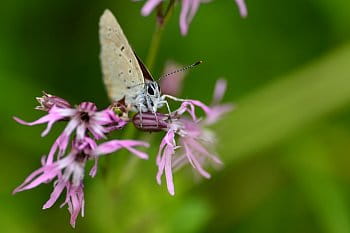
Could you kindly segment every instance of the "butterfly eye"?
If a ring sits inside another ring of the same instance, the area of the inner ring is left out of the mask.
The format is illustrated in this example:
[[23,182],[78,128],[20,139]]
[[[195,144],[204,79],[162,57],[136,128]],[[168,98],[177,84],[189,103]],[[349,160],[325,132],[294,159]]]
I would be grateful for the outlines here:
[[149,95],[154,95],[154,88],[152,84],[148,86],[147,91]]

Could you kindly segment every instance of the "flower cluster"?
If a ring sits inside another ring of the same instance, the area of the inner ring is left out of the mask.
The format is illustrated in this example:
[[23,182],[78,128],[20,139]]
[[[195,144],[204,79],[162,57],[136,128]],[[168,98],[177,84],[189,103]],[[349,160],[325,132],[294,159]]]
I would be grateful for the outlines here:
[[[47,111],[47,114],[34,122],[26,122],[18,118],[13,118],[19,123],[30,126],[34,125],[47,123],[47,128],[43,131],[42,136],[47,135],[55,122],[62,121],[67,123],[66,127],[53,144],[47,156],[43,156],[41,162],[41,167],[29,175],[21,185],[14,190],[15,193],[33,188],[41,184],[54,181],[54,188],[49,200],[44,204],[43,209],[50,208],[57,200],[65,188],[66,196],[64,203],[60,206],[68,205],[68,209],[71,215],[70,223],[74,227],[79,212],[84,216],[84,201],[83,182],[85,170],[85,165],[88,160],[93,160],[96,162],[88,174],[92,177],[96,176],[97,169],[97,163],[100,156],[114,152],[120,149],[124,148],[142,159],[148,159],[148,155],[134,148],[137,146],[149,147],[148,143],[142,141],[132,140],[111,140],[98,144],[98,141],[106,137],[106,135],[112,131],[122,129],[128,122],[118,117],[110,108],[98,112],[95,103],[87,102],[83,102],[74,108],[64,99],[44,93],[43,97],[37,98],[40,104],[36,109]],[[69,152],[67,153],[69,144],[71,144]]]
[[[132,119],[128,119],[128,112],[126,106],[117,108],[122,111],[122,117],[113,111],[115,104],[106,109],[99,111],[94,103],[84,102],[73,108],[70,103],[62,98],[45,93],[42,97],[37,98],[40,105],[35,108],[48,113],[34,122],[27,122],[15,117],[13,118],[21,124],[31,126],[41,124],[47,124],[46,128],[41,135],[46,136],[50,131],[53,125],[58,122],[65,122],[66,126],[63,131],[54,142],[47,156],[43,156],[41,160],[41,167],[30,174],[20,186],[15,189],[14,193],[34,188],[41,184],[53,181],[54,189],[48,201],[44,204],[43,209],[50,208],[57,200],[64,190],[66,190],[66,197],[64,202],[61,206],[67,205],[71,216],[70,222],[73,227],[80,212],[84,216],[84,182],[85,166],[88,160],[94,160],[94,164],[89,173],[92,178],[97,174],[98,160],[101,155],[112,153],[120,149],[124,148],[142,159],[148,159],[148,155],[134,148],[138,146],[149,147],[148,143],[136,140],[106,140],[99,144],[100,139],[106,139],[108,133],[117,130],[121,130],[130,120],[139,130],[152,132],[163,131],[167,132],[161,142],[156,161],[158,168],[156,179],[160,185],[162,175],[165,174],[168,191],[171,195],[175,194],[173,179],[173,170],[177,170],[188,163],[201,175],[206,178],[210,178],[210,174],[202,167],[208,162],[221,164],[220,160],[215,154],[213,150],[215,142],[213,133],[206,127],[218,121],[223,114],[231,110],[232,106],[228,104],[219,104],[225,92],[226,84],[225,80],[219,80],[216,85],[212,104],[208,106],[197,100],[183,100],[179,108],[171,113],[165,114],[159,112],[155,114],[150,112],[136,113]],[[171,89],[165,81],[161,86],[170,93],[178,94],[181,81]],[[205,114],[205,118],[198,118],[195,109],[200,108]]]
[[[201,3],[206,3],[211,1],[209,0],[178,0],[181,2],[181,6],[182,6],[179,20],[180,30],[182,35],[186,35],[188,33],[189,25],[194,17]],[[147,0],[143,7],[141,11],[142,16],[147,16],[156,8],[162,4],[163,0]],[[247,8],[245,2],[245,0],[235,0],[235,2],[238,8],[241,17],[247,17],[248,13]],[[174,4],[175,0],[171,0],[169,4]]]
[[[70,223],[74,228],[78,214],[84,215],[84,182],[85,166],[88,160],[93,160],[94,164],[89,172],[89,176],[93,177],[97,174],[98,160],[101,155],[109,154],[124,148],[142,159],[149,159],[147,154],[134,148],[139,146],[146,147],[150,146],[147,142],[135,140],[106,140],[107,136],[110,132],[123,129],[126,124],[131,121],[135,127],[143,131],[157,132],[165,130],[165,135],[161,142],[156,160],[158,171],[156,178],[157,182],[161,185],[161,178],[164,173],[168,190],[171,195],[175,194],[173,179],[173,170],[177,170],[189,163],[200,175],[210,179],[210,175],[204,168],[207,162],[221,164],[220,160],[215,154],[213,150],[215,142],[213,133],[206,127],[218,121],[223,114],[231,110],[233,106],[226,104],[219,104],[226,89],[226,84],[225,80],[219,80],[216,86],[212,104],[208,106],[197,100],[182,100],[180,107],[171,113],[165,114],[159,112],[155,114],[150,112],[137,113],[130,119],[127,112],[123,112],[121,117],[112,110],[115,105],[98,112],[96,105],[90,102],[84,102],[75,107],[71,106],[69,102],[59,97],[44,93],[43,97],[36,98],[41,105],[35,108],[48,113],[34,122],[27,122],[15,117],[14,119],[21,124],[31,126],[41,124],[47,124],[46,129],[42,132],[42,136],[46,136],[56,122],[65,122],[66,126],[53,144],[47,156],[43,156],[41,160],[41,167],[29,175],[22,184],[12,192],[15,193],[34,188],[41,184],[52,182],[54,187],[49,200],[44,204],[43,209],[50,208],[57,200],[64,190],[66,190],[66,197],[61,207],[67,205],[71,216]],[[205,114],[205,118],[198,118],[195,109],[200,108]],[[128,108],[118,108],[124,111]],[[169,90],[176,94],[176,90]],[[101,144],[100,139],[105,139]]]

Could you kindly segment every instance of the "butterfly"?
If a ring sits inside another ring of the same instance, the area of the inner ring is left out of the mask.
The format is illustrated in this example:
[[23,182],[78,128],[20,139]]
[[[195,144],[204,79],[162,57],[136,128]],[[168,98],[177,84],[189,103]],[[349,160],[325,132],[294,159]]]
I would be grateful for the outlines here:
[[162,107],[165,103],[170,113],[170,109],[165,95],[162,95],[158,84],[153,78],[151,74],[147,68],[131,47],[121,27],[111,11],[106,9],[100,19],[99,26],[99,34],[101,49],[100,59],[102,64],[103,80],[107,90],[108,95],[112,101],[118,102],[122,101],[127,106],[132,106],[133,109],[139,112],[149,112],[156,113],[158,108]]

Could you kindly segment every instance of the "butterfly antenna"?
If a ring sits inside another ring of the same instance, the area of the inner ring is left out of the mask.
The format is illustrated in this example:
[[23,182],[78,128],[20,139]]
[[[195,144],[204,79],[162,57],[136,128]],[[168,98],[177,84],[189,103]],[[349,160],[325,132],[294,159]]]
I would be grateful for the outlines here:
[[158,80],[159,82],[162,79],[177,73],[186,71],[187,70],[193,68],[202,63],[202,61],[198,61],[188,66],[175,70],[171,72],[160,77]]

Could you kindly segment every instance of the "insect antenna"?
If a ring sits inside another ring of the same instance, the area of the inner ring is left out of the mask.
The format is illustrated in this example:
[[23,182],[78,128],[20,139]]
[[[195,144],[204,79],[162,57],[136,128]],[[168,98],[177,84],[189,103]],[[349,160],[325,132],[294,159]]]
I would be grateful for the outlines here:
[[163,79],[174,74],[181,72],[183,72],[189,69],[193,68],[202,63],[202,61],[198,61],[188,66],[175,70],[169,73],[162,76],[158,79],[158,83],[161,79]]

